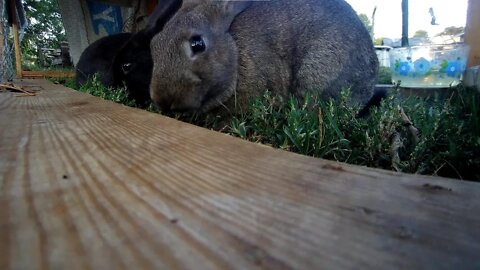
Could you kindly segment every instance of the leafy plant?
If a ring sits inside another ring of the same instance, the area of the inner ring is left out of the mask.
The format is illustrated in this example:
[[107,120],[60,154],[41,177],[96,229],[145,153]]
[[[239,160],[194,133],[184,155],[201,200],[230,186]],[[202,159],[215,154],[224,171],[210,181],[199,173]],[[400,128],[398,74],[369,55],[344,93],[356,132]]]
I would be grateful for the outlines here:
[[460,178],[480,180],[480,114],[478,108],[480,101],[480,95],[477,90],[460,87],[446,100],[436,96],[416,104],[410,100],[406,100],[405,109],[420,130],[419,144],[411,145],[407,156],[405,157],[409,162],[405,164],[403,170],[409,172],[438,175]]

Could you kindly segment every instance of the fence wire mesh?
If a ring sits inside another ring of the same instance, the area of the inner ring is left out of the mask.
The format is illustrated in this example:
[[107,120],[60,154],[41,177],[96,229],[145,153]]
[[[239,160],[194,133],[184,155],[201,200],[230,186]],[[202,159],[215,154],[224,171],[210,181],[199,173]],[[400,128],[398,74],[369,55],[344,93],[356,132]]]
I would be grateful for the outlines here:
[[7,16],[4,1],[0,0],[0,82],[12,80],[15,72],[14,63],[13,65],[14,55],[14,48],[10,28],[7,21]]
[[[13,34],[12,27],[9,25],[7,17],[7,8],[6,4],[4,0],[0,0],[0,82],[10,81],[14,78],[15,74],[15,50],[13,40]],[[19,39],[21,43],[23,37],[26,24],[24,23],[22,28],[19,29]],[[23,8],[20,15],[23,16]]]

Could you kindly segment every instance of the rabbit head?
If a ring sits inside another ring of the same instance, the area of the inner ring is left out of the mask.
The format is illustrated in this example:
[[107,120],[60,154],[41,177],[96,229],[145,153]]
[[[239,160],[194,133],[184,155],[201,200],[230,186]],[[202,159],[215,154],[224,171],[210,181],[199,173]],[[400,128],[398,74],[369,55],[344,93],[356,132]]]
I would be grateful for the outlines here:
[[107,87],[114,86],[114,77],[112,67],[113,60],[116,54],[119,52],[120,48],[130,40],[133,34],[129,33],[120,33],[114,35],[103,37],[90,44],[82,53],[76,66],[76,85],[79,87],[84,84],[96,74],[101,83]]
[[182,4],[182,0],[161,0],[158,4],[154,11],[150,16],[147,26],[142,30],[135,34],[127,41],[116,55],[113,63],[114,73],[114,81],[115,85],[120,85],[125,84],[131,97],[135,99],[138,103],[145,103],[150,100],[149,89],[153,64],[150,49],[150,44],[151,40],[155,34],[161,31],[167,21],[175,14]]
[[187,111],[203,113],[218,107],[226,108],[229,112],[236,113],[247,105],[249,99],[260,96],[262,91],[268,89],[278,96],[286,98],[291,94],[301,99],[307,91],[315,91],[323,98],[338,97],[342,88],[352,88],[352,104],[365,104],[371,96],[376,75],[378,62],[370,36],[354,11],[344,0],[293,0],[239,1],[205,1],[187,9],[183,7],[165,26],[164,30],[153,38],[150,45],[153,59],[153,71],[150,86],[150,97],[162,110]]
[[220,105],[234,95],[238,76],[237,49],[233,38],[228,32],[229,28],[235,17],[249,7],[250,1],[217,1],[211,2],[205,1],[189,8],[182,8],[183,12],[179,12],[168,22],[163,30],[153,38],[151,45],[152,56],[154,60],[153,74],[150,89],[150,95],[153,101],[164,111],[174,110],[181,111],[205,112]]
[[115,57],[113,62],[114,78],[114,85],[119,86],[125,85],[130,96],[132,98],[138,103],[144,103],[149,100],[148,88],[151,77],[151,73],[153,65],[152,59],[150,53],[148,38],[144,33],[140,31],[131,37],[129,41],[125,44]]

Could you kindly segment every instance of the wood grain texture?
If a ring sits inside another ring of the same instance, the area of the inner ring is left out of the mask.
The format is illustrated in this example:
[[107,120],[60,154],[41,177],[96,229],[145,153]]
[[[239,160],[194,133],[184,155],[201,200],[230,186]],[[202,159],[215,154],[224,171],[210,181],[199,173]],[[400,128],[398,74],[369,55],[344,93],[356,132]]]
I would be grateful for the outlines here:
[[15,97],[12,93],[0,92],[0,269],[344,269],[480,269],[480,185],[472,182],[409,175],[342,164],[298,155],[247,142],[158,115],[112,103],[41,80],[23,80],[21,84],[43,88],[32,97]]
[[48,77],[53,78],[71,78],[75,77],[75,72],[65,71],[51,71],[45,70],[47,71],[22,71],[22,77],[25,78],[44,78]]

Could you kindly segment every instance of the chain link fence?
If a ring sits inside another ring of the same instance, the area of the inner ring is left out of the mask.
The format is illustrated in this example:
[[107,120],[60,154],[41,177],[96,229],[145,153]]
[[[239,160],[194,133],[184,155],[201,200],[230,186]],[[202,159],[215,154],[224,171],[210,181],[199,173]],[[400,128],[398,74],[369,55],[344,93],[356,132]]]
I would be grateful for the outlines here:
[[[9,19],[13,19],[8,17],[8,9],[5,0],[0,0],[0,82],[10,81],[14,78],[16,70],[15,69],[15,49],[13,39],[13,33],[12,28],[9,24]],[[15,16],[19,19],[19,23],[21,26],[19,30],[19,39],[21,43],[21,41],[25,32],[26,22],[23,8],[21,2],[17,0],[14,4],[15,4],[16,8],[16,12]]]
[[8,24],[6,7],[4,1],[0,0],[0,82],[8,81],[13,79],[15,71],[14,64],[14,53],[13,38],[11,37],[11,33],[10,28]]

